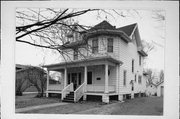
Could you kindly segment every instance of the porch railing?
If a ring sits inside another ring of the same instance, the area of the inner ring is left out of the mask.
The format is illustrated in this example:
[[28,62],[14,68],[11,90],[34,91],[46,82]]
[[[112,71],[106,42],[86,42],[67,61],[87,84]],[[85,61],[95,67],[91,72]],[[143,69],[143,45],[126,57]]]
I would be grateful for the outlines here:
[[84,94],[85,83],[84,83],[78,87],[74,92],[74,102],[77,102]]
[[[103,85],[97,84],[93,84],[91,85],[87,85],[87,92],[104,92],[105,90],[105,86]],[[115,92],[115,86],[113,85],[109,85],[108,87],[108,91],[111,92]]]
[[63,90],[63,85],[59,84],[49,84],[48,89],[48,90],[53,91],[59,91]]
[[73,83],[72,83],[68,85],[62,90],[61,94],[62,96],[61,95],[61,100],[63,100],[66,96],[68,94],[72,91],[74,90],[73,87]]

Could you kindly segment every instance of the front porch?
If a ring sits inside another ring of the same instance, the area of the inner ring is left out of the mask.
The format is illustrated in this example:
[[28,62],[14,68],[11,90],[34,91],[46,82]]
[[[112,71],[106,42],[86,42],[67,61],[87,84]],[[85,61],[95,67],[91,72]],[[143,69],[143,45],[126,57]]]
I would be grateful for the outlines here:
[[72,94],[74,99],[74,102],[77,102],[82,96],[85,101],[86,99],[86,95],[101,95],[102,97],[102,101],[108,103],[109,101],[109,95],[118,95],[118,93],[119,69],[121,62],[111,58],[101,58],[99,59],[71,62],[63,64],[57,64],[45,66],[47,69],[48,74],[51,71],[57,71],[62,73],[63,84],[49,84],[49,75],[47,77],[47,87],[46,96],[48,97],[49,92],[50,93],[57,93],[61,94],[62,101],[64,98],[65,100],[68,95]]

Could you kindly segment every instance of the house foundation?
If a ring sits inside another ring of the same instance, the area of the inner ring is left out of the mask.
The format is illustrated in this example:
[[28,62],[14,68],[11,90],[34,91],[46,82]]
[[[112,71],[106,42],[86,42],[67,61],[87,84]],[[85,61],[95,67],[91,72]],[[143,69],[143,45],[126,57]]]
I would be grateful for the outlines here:
[[84,101],[87,100],[87,95],[83,95],[83,99]]
[[118,99],[119,101],[123,101],[123,95],[118,95]]
[[105,94],[102,96],[102,102],[107,103],[109,103],[109,95]]
[[134,97],[134,93],[131,93],[131,99],[135,98]]

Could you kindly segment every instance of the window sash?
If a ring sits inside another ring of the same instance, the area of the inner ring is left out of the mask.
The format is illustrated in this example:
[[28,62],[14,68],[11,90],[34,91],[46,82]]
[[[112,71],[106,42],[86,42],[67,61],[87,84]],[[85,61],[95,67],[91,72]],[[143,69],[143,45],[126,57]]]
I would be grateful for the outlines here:
[[139,54],[139,65],[141,65],[141,56]]
[[132,72],[134,72],[134,58],[132,61]]
[[123,75],[123,85],[126,86],[126,77],[127,79],[126,75],[127,77],[127,72],[128,71],[124,70]]
[[107,48],[108,46],[107,51],[109,52],[113,52],[113,38],[108,38]]
[[92,53],[97,53],[98,51],[98,39],[93,39],[92,42]]

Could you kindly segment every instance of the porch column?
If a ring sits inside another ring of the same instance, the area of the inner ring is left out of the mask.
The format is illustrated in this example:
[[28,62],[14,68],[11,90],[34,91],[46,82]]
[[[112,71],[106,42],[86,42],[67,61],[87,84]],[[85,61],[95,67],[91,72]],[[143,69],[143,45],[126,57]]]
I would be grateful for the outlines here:
[[[87,90],[87,66],[85,66],[84,69],[84,81],[85,85],[84,88],[84,92],[88,91]],[[85,94],[83,97],[83,100],[86,100],[87,96]]]
[[47,70],[47,79],[46,92],[46,97],[50,96],[48,94],[48,92],[49,80],[49,70]]
[[120,94],[119,93],[119,64],[117,64],[116,67],[116,93]]
[[105,93],[106,93],[110,92],[108,90],[108,64],[105,64]]
[[64,71],[64,89],[66,87],[67,83],[67,68],[65,68]]

